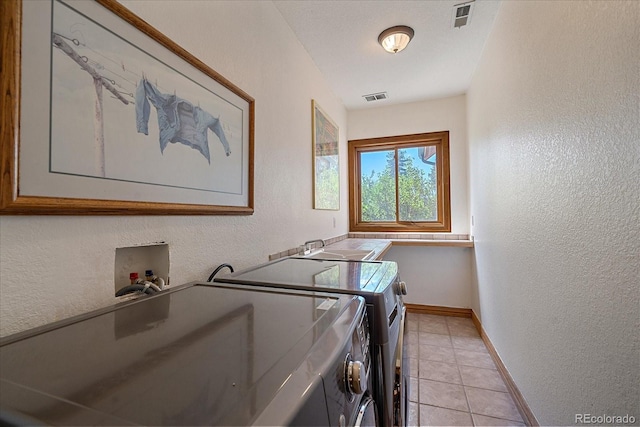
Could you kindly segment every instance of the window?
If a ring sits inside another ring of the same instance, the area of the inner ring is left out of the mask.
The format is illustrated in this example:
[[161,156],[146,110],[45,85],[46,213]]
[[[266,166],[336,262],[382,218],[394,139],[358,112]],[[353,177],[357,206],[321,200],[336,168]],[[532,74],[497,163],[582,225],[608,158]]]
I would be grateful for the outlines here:
[[451,232],[449,169],[449,131],[442,132],[356,140],[350,140],[348,144],[350,231],[375,232]]

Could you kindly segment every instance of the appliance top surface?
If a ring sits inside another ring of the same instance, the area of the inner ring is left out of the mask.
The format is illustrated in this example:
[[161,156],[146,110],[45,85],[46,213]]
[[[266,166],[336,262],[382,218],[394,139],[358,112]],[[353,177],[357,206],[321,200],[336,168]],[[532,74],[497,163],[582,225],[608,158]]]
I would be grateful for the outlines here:
[[300,258],[285,258],[226,276],[217,277],[214,281],[244,284],[274,285],[297,289],[359,294],[383,293],[397,273],[397,267],[394,262],[384,261],[367,261],[327,260]]
[[101,424],[94,418],[101,413],[105,424],[182,425],[248,425],[259,414],[304,360],[309,351],[328,330],[348,321],[356,305],[362,307],[362,300],[351,296],[298,294],[294,292],[232,288],[214,284],[188,286],[116,306],[112,310],[5,344],[0,349],[0,411],[17,411],[48,424]]

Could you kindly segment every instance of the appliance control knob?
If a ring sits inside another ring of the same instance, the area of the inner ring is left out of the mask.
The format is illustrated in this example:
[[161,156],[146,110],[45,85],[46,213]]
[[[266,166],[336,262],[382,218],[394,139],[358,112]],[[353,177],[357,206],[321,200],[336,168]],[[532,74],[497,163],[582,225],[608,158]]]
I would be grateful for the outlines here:
[[366,372],[364,364],[360,361],[349,361],[347,369],[347,382],[349,390],[353,393],[358,395],[362,394],[366,390],[367,380]]
[[406,295],[407,293],[407,287],[405,282],[403,281],[399,281],[398,283],[397,281],[397,286],[398,294],[401,295]]

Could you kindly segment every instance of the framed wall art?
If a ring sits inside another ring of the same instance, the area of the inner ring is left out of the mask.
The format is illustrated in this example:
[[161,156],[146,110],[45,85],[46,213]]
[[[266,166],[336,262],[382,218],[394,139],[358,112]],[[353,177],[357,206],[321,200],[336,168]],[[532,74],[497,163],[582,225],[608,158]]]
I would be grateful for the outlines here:
[[61,0],[33,1],[7,0],[0,2],[2,25],[1,123],[0,156],[0,214],[182,214],[186,215],[229,214],[245,215],[253,213],[254,99],[114,0],[102,0],[81,2]]
[[313,99],[312,102],[312,123],[313,179],[313,208],[327,210],[339,210],[340,206],[339,167],[339,128],[319,106]]

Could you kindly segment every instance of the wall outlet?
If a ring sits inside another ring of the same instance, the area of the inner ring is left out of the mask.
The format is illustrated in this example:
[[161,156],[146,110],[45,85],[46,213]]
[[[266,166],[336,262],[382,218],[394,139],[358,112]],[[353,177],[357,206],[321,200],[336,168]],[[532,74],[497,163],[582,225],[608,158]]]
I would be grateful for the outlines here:
[[164,242],[158,242],[129,247],[116,248],[115,254],[114,273],[114,294],[120,289],[130,284],[130,273],[138,273],[140,279],[144,279],[146,270],[153,270],[153,274],[165,280],[165,285],[169,286],[169,269],[170,265],[169,254],[169,246]]

